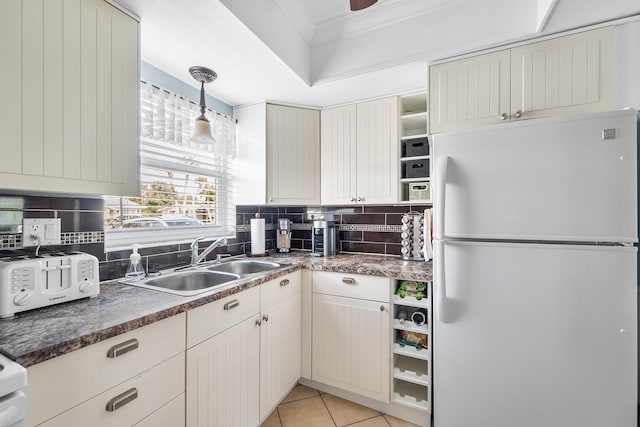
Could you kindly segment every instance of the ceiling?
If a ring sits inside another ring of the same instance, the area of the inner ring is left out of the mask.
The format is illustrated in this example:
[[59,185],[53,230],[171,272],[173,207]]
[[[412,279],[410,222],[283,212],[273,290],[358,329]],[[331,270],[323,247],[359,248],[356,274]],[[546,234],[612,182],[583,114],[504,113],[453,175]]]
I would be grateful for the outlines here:
[[268,101],[322,107],[352,102],[364,99],[425,89],[427,64],[432,61],[471,51],[623,17],[640,14],[640,1],[629,0],[380,0],[368,9],[351,13],[348,0],[114,0],[141,18],[141,59],[193,86],[199,87],[187,72],[191,65],[206,65],[218,72],[218,79],[206,87],[207,93],[232,106]]

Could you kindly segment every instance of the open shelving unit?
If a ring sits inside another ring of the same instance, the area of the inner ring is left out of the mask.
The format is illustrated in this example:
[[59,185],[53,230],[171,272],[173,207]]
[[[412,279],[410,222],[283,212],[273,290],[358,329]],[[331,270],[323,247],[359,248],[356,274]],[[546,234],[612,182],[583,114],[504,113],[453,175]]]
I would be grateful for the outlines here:
[[[430,282],[423,282],[426,286],[424,298],[418,299],[413,296],[400,297],[396,294],[396,290],[404,280],[394,278],[393,296],[392,300],[393,306],[393,311],[392,327],[393,331],[392,350],[393,355],[392,382],[392,402],[431,414],[431,380],[432,376],[431,367],[432,358],[431,345],[431,319],[432,307]],[[421,334],[426,337],[427,348],[416,347],[402,343],[401,331]],[[413,312],[418,311],[426,312],[426,322],[422,324],[417,324],[411,320]]]
[[430,152],[430,142],[427,132],[427,96],[425,92],[401,96],[399,109],[400,115],[400,168],[401,172],[400,185],[400,202],[418,204],[431,203]]

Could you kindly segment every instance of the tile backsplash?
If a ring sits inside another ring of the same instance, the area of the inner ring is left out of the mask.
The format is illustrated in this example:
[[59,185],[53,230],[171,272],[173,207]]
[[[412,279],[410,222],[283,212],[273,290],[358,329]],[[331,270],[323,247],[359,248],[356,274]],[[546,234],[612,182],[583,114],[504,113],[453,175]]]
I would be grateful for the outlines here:
[[[276,248],[276,230],[279,217],[292,220],[292,249],[311,250],[311,231],[313,218],[323,217],[334,220],[340,227],[340,252],[372,253],[400,256],[400,240],[401,216],[411,210],[423,211],[426,205],[379,206],[236,206],[236,238],[229,240],[227,246],[216,249],[209,257],[215,257],[216,253],[242,254],[251,252],[250,221],[258,212],[265,219],[266,227],[265,245],[268,250]],[[33,252],[34,248],[23,249],[21,227],[23,218],[61,218],[61,245],[44,247],[41,251],[80,251],[90,253],[100,260],[100,280],[108,280],[124,276],[131,251],[104,252],[104,201],[99,198],[53,197],[0,195],[0,253]],[[145,270],[160,270],[187,264],[191,257],[190,245],[186,243],[140,249]],[[201,247],[206,247],[207,243],[201,243]]]

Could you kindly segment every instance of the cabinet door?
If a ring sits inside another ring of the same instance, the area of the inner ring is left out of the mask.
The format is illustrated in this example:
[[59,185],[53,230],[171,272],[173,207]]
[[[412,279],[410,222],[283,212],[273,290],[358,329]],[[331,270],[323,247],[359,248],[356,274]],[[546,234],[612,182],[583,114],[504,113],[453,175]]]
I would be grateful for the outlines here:
[[356,180],[356,104],[322,110],[321,115],[321,198],[322,204],[346,204],[355,202],[357,193]]
[[398,182],[399,178],[398,167],[399,160],[398,127],[398,97],[392,97],[373,101],[357,104],[357,158],[356,162],[357,180],[357,201],[365,204],[398,203]]
[[267,104],[267,204],[320,204],[320,112],[316,110],[290,107]]
[[389,304],[385,303],[319,294],[313,294],[313,319],[312,376],[313,380],[385,402],[389,402],[390,346],[390,329]]
[[265,419],[271,412],[277,404],[296,383],[300,377],[301,325],[301,296],[299,292],[262,311],[262,322],[260,330],[260,416],[261,420]]
[[493,53],[437,65],[431,66],[429,70],[429,128],[431,134],[467,127],[497,123],[508,119],[510,100],[510,50],[505,50]]
[[520,118],[525,119],[553,115],[610,110],[612,103],[611,75],[612,71],[611,51],[612,27],[607,27],[511,49],[511,120]]
[[239,426],[256,426],[259,422],[259,352],[260,330],[256,315],[186,351],[187,352],[186,371],[187,382],[186,425],[191,427],[196,426],[216,427]]
[[138,191],[137,159],[138,115],[138,22],[102,0],[39,1],[29,0],[9,0],[3,3],[3,12],[0,18],[0,56],[4,59],[0,72],[0,91],[4,96],[0,114],[5,118],[0,135],[0,149],[3,153],[0,163],[0,179],[3,188],[17,190],[52,191],[83,194],[135,195]]

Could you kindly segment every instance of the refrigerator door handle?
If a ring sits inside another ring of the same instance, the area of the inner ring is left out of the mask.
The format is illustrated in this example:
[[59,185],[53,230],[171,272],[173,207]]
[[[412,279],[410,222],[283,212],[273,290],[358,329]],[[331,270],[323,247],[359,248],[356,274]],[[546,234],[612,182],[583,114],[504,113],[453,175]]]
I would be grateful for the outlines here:
[[434,237],[437,240],[442,240],[444,237],[445,228],[444,227],[445,201],[447,172],[449,157],[445,156],[437,159],[436,167],[435,186],[436,184],[435,201],[434,206],[435,204],[436,213],[434,221],[435,230]]
[[434,292],[436,299],[436,305],[438,316],[438,320],[443,323],[450,323],[451,321],[449,316],[446,289],[445,273],[444,242],[440,240],[436,240],[434,243],[434,259],[435,263],[434,280],[435,288]]

